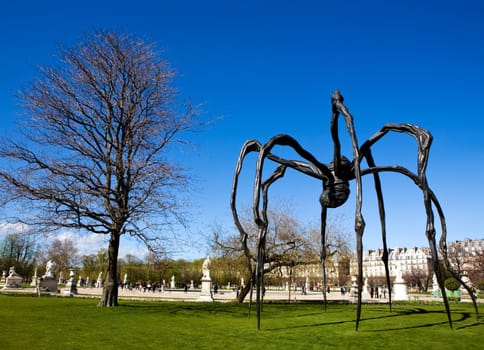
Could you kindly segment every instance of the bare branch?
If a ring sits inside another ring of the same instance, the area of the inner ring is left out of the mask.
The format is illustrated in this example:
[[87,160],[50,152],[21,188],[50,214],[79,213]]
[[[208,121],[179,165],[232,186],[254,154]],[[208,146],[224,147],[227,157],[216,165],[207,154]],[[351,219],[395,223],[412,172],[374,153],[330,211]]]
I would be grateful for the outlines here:
[[182,202],[178,194],[187,190],[188,179],[183,168],[168,159],[172,144],[183,141],[183,133],[197,127],[193,108],[177,105],[175,92],[171,84],[174,74],[166,62],[159,58],[152,45],[132,36],[99,30],[73,48],[61,49],[61,65],[40,69],[41,77],[19,95],[27,117],[21,129],[21,137],[5,141],[0,147],[0,156],[4,161],[0,170],[0,182],[4,202],[12,201],[23,203],[31,209],[29,213],[18,213],[18,219],[45,228],[70,228],[110,235],[111,272],[116,270],[115,266],[120,236],[127,233],[139,239],[153,251],[161,251],[159,225],[171,226],[176,222],[185,224]]

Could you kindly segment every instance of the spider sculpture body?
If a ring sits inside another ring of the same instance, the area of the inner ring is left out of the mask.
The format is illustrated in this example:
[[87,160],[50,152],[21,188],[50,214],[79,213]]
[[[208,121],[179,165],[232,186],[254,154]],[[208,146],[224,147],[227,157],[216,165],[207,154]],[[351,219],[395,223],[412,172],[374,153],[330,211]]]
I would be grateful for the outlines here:
[[[259,330],[262,302],[263,276],[266,237],[268,229],[267,207],[268,203],[268,189],[274,182],[283,177],[288,168],[312,177],[322,182],[322,193],[320,197],[321,215],[321,257],[323,290],[326,290],[326,221],[328,208],[338,208],[347,201],[350,191],[350,181],[356,181],[356,197],[355,224],[357,259],[358,266],[357,275],[358,292],[357,297],[356,330],[358,330],[361,313],[363,277],[363,269],[362,265],[363,249],[362,240],[365,224],[362,214],[362,176],[372,175],[378,203],[384,253],[382,257],[385,269],[387,286],[391,286],[388,262],[388,251],[386,237],[385,211],[380,177],[380,173],[387,172],[399,173],[411,179],[423,193],[423,202],[427,217],[426,234],[430,246],[432,263],[440,289],[444,290],[444,279],[439,260],[439,252],[437,248],[434,210],[438,213],[441,228],[440,251],[445,267],[460,281],[470,294],[477,315],[478,311],[475,297],[468,286],[463,282],[458,273],[454,272],[447,257],[446,240],[446,225],[443,211],[435,195],[427,184],[426,171],[432,138],[428,131],[418,126],[409,124],[387,124],[359,147],[354,127],[353,118],[344,104],[342,95],[337,89],[332,96],[332,115],[330,128],[334,147],[333,160],[328,164],[321,163],[289,135],[276,135],[264,145],[255,140],[249,140],[243,146],[239,155],[235,171],[231,197],[231,207],[235,223],[241,234],[242,241],[249,236],[240,222],[236,206],[237,187],[244,160],[249,153],[258,152],[253,197],[253,210],[254,220],[258,228],[257,259],[255,270],[256,299],[257,303],[257,323]],[[406,133],[416,140],[418,146],[417,169],[416,173],[402,166],[377,166],[373,158],[371,147],[384,136],[391,132]],[[352,144],[353,157],[352,161],[341,155],[338,128],[338,117],[343,116]],[[276,146],[286,146],[292,148],[303,160],[287,160],[270,152]],[[276,169],[267,179],[262,179],[264,164],[268,161],[278,164]],[[442,293],[449,326],[453,327],[447,296]],[[360,167],[363,160],[368,164],[366,168]],[[324,293],[324,304],[326,309],[327,299]],[[389,293],[389,303],[391,311],[391,293]]]

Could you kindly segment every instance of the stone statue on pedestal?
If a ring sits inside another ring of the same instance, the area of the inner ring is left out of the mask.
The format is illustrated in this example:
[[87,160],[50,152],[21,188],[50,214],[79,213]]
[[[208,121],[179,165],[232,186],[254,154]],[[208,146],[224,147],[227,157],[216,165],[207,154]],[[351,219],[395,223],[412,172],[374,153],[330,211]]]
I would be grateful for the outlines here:
[[40,278],[39,285],[39,291],[41,290],[53,292],[57,292],[57,288],[58,282],[55,280],[54,271],[57,265],[56,265],[55,261],[51,260],[48,260],[46,264],[46,271],[44,275]]
[[205,278],[211,279],[210,278],[210,270],[209,270],[211,262],[210,257],[208,256],[203,263],[202,267],[202,271],[203,275],[202,279]]
[[393,300],[409,300],[407,284],[405,280],[403,279],[403,275],[401,265],[401,263],[397,263],[395,269],[396,273],[396,277],[393,286],[394,295]]
[[210,270],[209,270],[211,262],[209,257],[207,257],[203,263],[202,266],[202,277],[201,282],[202,286],[201,293],[199,299],[199,301],[213,301],[213,299],[211,291],[211,285]]
[[103,272],[101,271],[98,276],[96,283],[96,288],[102,288],[103,286],[102,276]]
[[63,291],[64,294],[73,295],[77,294],[77,285],[75,275],[75,271],[72,269],[70,269],[69,278],[66,284],[66,288]]
[[44,278],[54,278],[54,270],[56,266],[56,265],[55,261],[49,259],[46,265],[46,271],[43,277]]
[[21,288],[22,286],[23,279],[17,272],[16,274],[15,267],[11,266],[9,270],[9,274],[6,278],[5,288]]

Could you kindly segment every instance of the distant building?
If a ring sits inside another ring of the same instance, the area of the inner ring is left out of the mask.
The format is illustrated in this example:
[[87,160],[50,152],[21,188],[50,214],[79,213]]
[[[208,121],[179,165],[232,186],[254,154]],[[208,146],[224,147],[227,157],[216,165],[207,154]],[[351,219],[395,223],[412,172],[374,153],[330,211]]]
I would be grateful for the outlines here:
[[[389,249],[389,254],[388,258],[389,272],[391,280],[395,279],[396,272],[399,268],[403,276],[413,284],[418,288],[427,288],[428,282],[432,276],[431,255],[430,249],[426,247],[415,247],[413,248],[397,248]],[[382,259],[383,253],[383,249],[368,250],[363,253],[363,277],[367,279],[370,285],[375,286],[382,286],[386,285],[386,277],[385,268]],[[357,274],[357,261],[355,255],[351,262],[351,267],[350,272],[353,276]]]
[[476,240],[466,239],[462,241],[455,241],[448,244],[448,252],[449,260],[455,270],[459,273],[467,276],[476,283],[484,281],[484,240]]
[[[427,290],[432,283],[433,271],[430,247],[418,247],[408,248],[389,248],[389,272],[391,282],[395,279],[398,267],[410,288],[417,290]],[[456,241],[448,244],[448,254],[450,262],[458,272],[469,276],[472,281],[484,281],[484,240],[475,240],[467,239],[463,241]],[[310,289],[320,290],[322,278],[321,264],[311,264],[309,265],[300,265],[293,268],[283,267],[266,275],[269,284],[282,286],[286,286],[290,283],[299,286],[306,283]],[[368,280],[369,285],[375,287],[387,286],[384,264],[382,260],[383,249],[363,251],[363,278]],[[348,264],[336,261],[328,261],[326,272],[328,286],[335,287],[348,285],[351,276],[357,275],[357,266],[356,253]]]
[[[419,288],[426,288],[431,280],[433,273],[433,269],[431,261],[431,250],[427,247],[421,247],[407,248],[395,248],[389,249],[389,271],[391,279],[394,279],[397,266],[399,266],[404,277],[410,285]],[[475,263],[476,257],[484,255],[484,240],[475,240],[465,239],[467,240],[448,243],[448,255],[451,263],[460,273],[468,273],[476,267]],[[383,249],[368,250],[363,253],[363,277],[368,279],[369,283],[377,286],[386,284],[385,269],[382,259],[383,253]],[[350,272],[352,276],[357,274],[357,264],[356,255],[355,253],[351,263]]]

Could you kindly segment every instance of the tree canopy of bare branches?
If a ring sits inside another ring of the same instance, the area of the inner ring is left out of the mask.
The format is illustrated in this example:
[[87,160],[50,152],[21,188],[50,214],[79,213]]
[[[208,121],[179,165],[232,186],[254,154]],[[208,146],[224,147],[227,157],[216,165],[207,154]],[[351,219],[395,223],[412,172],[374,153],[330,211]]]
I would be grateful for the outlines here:
[[[278,269],[306,265],[320,265],[320,237],[319,229],[304,226],[291,212],[290,208],[279,207],[268,212],[269,224],[266,245],[266,253],[264,257],[264,275]],[[222,256],[239,262],[241,266],[245,266],[247,282],[246,288],[239,295],[239,302],[243,301],[254,281],[254,277],[257,253],[257,240],[258,232],[257,227],[252,218],[251,213],[248,209],[247,213],[240,218],[242,224],[248,237],[240,233],[225,234],[220,227],[214,229],[212,244],[212,249],[215,255]],[[328,267],[336,259],[343,257],[349,257],[351,253],[351,241],[347,234],[335,223],[327,226],[327,246],[326,244]]]
[[14,201],[21,204],[22,212],[17,211],[19,219],[46,229],[65,228],[109,236],[108,267],[100,306],[117,306],[117,260],[121,235],[128,234],[136,237],[155,250],[160,239],[160,224],[166,229],[184,219],[183,202],[176,194],[187,188],[188,180],[185,172],[169,155],[173,144],[183,141],[182,134],[195,128],[195,114],[189,104],[179,105],[172,85],[173,71],[159,56],[151,44],[134,36],[105,31],[97,31],[86,37],[75,47],[60,49],[60,65],[41,69],[39,78],[19,94],[26,115],[20,136],[4,142],[0,150],[0,156],[3,160],[0,171],[0,181],[4,201]]

